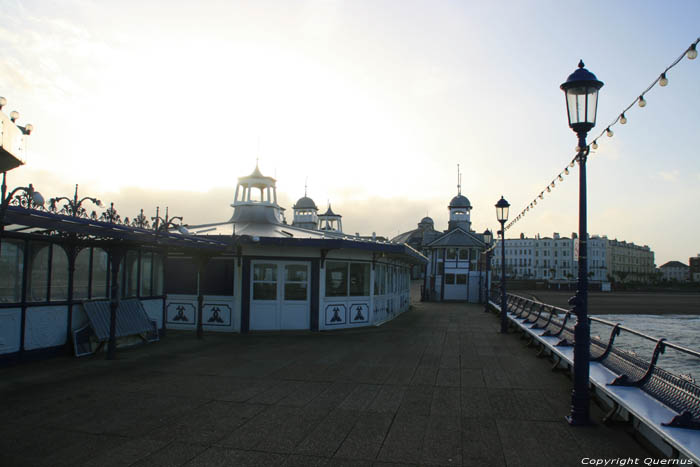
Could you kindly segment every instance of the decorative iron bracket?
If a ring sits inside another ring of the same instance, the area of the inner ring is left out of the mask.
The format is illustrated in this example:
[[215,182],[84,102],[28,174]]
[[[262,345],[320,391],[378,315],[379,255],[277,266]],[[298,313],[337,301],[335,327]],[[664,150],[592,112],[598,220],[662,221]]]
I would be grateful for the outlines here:
[[569,318],[572,313],[571,311],[567,311],[561,327],[557,333],[553,334],[551,332],[547,331],[542,335],[544,336],[558,337],[563,331]]
[[608,344],[604,352],[600,356],[590,359],[590,361],[595,362],[599,362],[603,360],[608,356],[612,349],[615,337],[620,335],[620,323],[616,323],[611,332]]
[[[535,329],[544,329],[548,327],[553,317],[553,309],[551,309],[549,315],[549,317],[544,325],[540,326],[539,327],[536,323],[530,328]],[[542,305],[542,311],[544,311],[544,309],[545,305]]]
[[666,426],[684,428],[691,429],[700,430],[700,420],[694,419],[692,413],[687,410],[682,413],[674,417],[670,422],[666,423],[662,423],[662,426]]
[[654,349],[650,364],[645,373],[638,381],[631,381],[626,374],[621,374],[608,385],[612,386],[628,386],[639,387],[646,383],[651,376],[656,365],[659,355],[665,351],[665,343],[664,345],[665,337],[658,340]]

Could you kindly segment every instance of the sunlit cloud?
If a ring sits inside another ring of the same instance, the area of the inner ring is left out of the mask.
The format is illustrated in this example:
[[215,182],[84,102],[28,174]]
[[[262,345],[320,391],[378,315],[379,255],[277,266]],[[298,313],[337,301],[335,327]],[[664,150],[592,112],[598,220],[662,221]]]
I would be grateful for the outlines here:
[[675,169],[674,170],[666,171],[661,171],[657,173],[658,177],[664,181],[669,182],[677,182],[679,178],[680,174],[679,170]]

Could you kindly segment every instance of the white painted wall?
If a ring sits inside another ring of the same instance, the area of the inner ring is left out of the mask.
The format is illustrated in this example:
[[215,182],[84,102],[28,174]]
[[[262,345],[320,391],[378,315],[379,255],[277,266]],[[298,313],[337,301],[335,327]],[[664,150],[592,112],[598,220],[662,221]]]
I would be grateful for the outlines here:
[[20,350],[21,321],[21,308],[9,308],[0,310],[0,354],[5,354],[17,352]]
[[25,336],[24,346],[25,350],[31,350],[57,346],[65,344],[67,335],[68,306],[43,306],[41,307],[30,307],[26,309]]

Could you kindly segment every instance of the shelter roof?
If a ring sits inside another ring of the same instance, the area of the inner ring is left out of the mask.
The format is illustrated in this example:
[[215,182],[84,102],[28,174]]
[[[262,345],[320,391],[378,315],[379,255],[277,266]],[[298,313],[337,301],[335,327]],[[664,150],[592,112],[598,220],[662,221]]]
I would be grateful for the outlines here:
[[480,235],[473,234],[464,230],[460,227],[457,227],[445,233],[427,245],[430,247],[457,246],[465,246],[482,247],[486,246]]

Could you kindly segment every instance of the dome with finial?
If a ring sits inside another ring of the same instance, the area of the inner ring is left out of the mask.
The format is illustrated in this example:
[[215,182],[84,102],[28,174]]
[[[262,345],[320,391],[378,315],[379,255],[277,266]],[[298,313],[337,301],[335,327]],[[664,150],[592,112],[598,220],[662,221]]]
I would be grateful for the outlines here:
[[307,209],[318,210],[317,206],[316,206],[314,201],[310,198],[306,196],[305,196],[301,198],[294,204],[293,209]]
[[452,199],[448,207],[451,208],[462,208],[471,209],[472,207],[467,197],[463,195],[459,194],[453,198]]
[[434,226],[434,222],[432,218],[427,216],[426,216],[418,223],[419,227],[424,226]]

